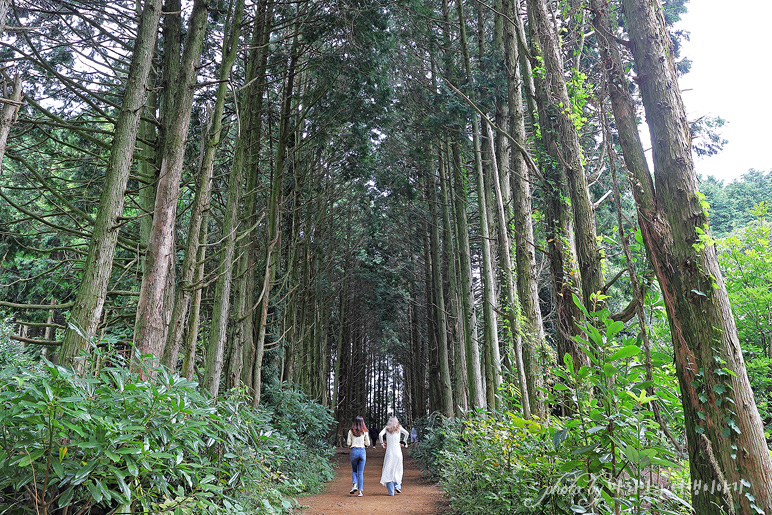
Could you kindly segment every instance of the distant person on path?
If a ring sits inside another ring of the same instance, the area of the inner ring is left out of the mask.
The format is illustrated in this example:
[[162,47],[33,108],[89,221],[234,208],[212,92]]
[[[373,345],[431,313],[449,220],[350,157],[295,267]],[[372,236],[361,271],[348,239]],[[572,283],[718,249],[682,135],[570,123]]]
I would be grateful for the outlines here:
[[378,435],[377,431],[378,430],[373,427],[372,426],[369,430],[369,434],[370,440],[372,444],[372,447],[375,448]]
[[[407,447],[407,439],[410,435],[400,424],[396,417],[390,417],[386,426],[379,434],[379,441],[386,450],[380,483],[387,487],[388,495],[393,496],[396,490],[396,493],[401,493],[401,489],[403,473],[403,457],[400,445],[401,435],[405,434],[405,447]],[[387,440],[384,442],[384,434]]]
[[350,461],[352,468],[352,478],[353,486],[349,494],[354,494],[358,492],[358,496],[363,496],[363,473],[366,461],[366,447],[370,445],[370,439],[368,430],[361,416],[357,416],[354,421],[347,435],[347,444],[350,448]]
[[417,432],[415,427],[413,427],[410,432],[410,442],[412,443],[416,443],[417,441]]

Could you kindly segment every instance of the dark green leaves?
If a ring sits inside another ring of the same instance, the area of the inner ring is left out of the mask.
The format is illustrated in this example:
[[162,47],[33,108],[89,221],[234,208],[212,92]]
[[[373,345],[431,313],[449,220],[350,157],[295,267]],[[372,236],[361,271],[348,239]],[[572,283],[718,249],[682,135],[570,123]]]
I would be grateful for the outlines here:
[[[271,412],[252,410],[243,397],[223,397],[217,404],[199,393],[197,384],[163,370],[155,370],[152,383],[126,368],[108,367],[81,375],[71,370],[48,365],[40,374],[8,369],[0,375],[0,492],[18,492],[17,497],[0,495],[0,512],[7,508],[6,502],[22,505],[31,502],[25,486],[46,496],[43,500],[53,508],[96,506],[110,510],[120,505],[139,504],[145,511],[171,513],[181,510],[188,515],[193,505],[213,514],[227,499],[232,508],[227,513],[243,513],[240,502],[233,497],[246,485],[265,481],[274,486],[262,485],[260,496],[269,488],[283,488],[294,493],[307,489],[302,485],[321,481],[329,471],[327,463],[328,447],[321,443],[329,430],[331,418],[329,411],[292,390],[267,393],[283,406],[275,410],[283,425],[271,420]],[[273,491],[271,502],[282,502],[279,490]],[[293,479],[297,472],[303,480]]]

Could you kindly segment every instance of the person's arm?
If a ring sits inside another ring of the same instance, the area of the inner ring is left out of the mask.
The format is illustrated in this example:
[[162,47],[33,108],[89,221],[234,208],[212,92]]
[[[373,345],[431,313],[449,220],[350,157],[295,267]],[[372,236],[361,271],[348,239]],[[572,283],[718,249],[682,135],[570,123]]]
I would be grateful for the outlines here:
[[385,445],[383,439],[384,436],[386,432],[386,428],[385,428],[381,430],[379,434],[379,440],[382,445]]
[[400,427],[400,435],[403,434],[405,435],[405,447],[407,447],[409,442],[410,433],[405,429],[402,427]]
[[347,440],[347,446],[351,448],[353,435],[351,430],[348,431]]
[[371,443],[369,435],[369,432],[365,432],[364,435],[364,440],[365,448],[370,447]]

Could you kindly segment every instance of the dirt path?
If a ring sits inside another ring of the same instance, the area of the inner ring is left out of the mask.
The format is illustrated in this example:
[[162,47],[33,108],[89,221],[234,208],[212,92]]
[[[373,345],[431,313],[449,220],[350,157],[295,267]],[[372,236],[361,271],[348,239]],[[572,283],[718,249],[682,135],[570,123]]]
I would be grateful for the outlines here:
[[359,513],[369,515],[392,515],[396,513],[415,515],[434,515],[450,513],[445,494],[433,483],[424,477],[417,465],[409,456],[409,451],[404,451],[404,471],[402,493],[392,497],[388,495],[385,487],[380,484],[381,471],[385,452],[382,448],[367,449],[367,460],[364,472],[364,497],[358,497],[348,493],[352,485],[351,469],[348,449],[338,449],[335,456],[337,464],[337,473],[324,492],[313,496],[297,498],[300,504],[307,507],[299,512],[304,515],[351,515]]

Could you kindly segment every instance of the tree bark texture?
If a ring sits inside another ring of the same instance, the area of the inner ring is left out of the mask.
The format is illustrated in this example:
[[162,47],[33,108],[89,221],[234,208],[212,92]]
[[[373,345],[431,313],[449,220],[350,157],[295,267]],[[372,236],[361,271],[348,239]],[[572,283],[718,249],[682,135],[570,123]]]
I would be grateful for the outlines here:
[[81,282],[74,305],[70,313],[70,324],[65,333],[64,342],[57,356],[58,363],[66,365],[73,363],[74,359],[86,345],[89,338],[95,335],[102,317],[119,231],[118,219],[123,213],[126,188],[133,162],[133,154],[146,95],[161,13],[161,0],[147,0],[142,11],[121,107],[117,120],[97,215]]
[[470,403],[475,407],[484,408],[486,403],[480,358],[480,352],[478,342],[478,326],[475,305],[467,213],[468,199],[467,177],[460,163],[460,156],[455,142],[452,147],[453,163],[453,184],[454,188],[453,209],[456,220],[455,227],[456,236],[455,240],[459,259],[460,293],[464,314],[463,324],[464,332],[464,340],[466,348],[468,382]]
[[555,166],[563,168],[568,182],[576,242],[576,248],[582,284],[583,302],[590,310],[592,305],[591,295],[602,292],[604,285],[601,266],[601,257],[596,238],[595,215],[584,172],[582,150],[574,120],[578,113],[572,112],[572,102],[568,95],[563,64],[558,35],[551,21],[545,0],[528,0],[529,15],[532,21],[532,27],[538,39],[543,65],[537,87],[541,89],[541,100],[547,104],[542,106],[546,116],[540,119],[542,133],[552,133],[546,150],[555,162]]
[[266,65],[268,55],[267,44],[270,33],[270,20],[273,2],[266,0],[259,2],[252,39],[252,48],[249,66],[257,66],[256,72],[248,71],[248,76],[258,77],[249,80],[250,84],[243,104],[242,115],[247,122],[242,129],[249,134],[249,145],[245,163],[247,177],[243,212],[247,233],[242,241],[237,269],[236,292],[234,303],[235,318],[233,335],[234,341],[241,351],[240,357],[234,355],[229,366],[230,381],[234,383],[239,380],[254,391],[253,378],[257,355],[255,345],[255,313],[254,309],[256,284],[255,271],[261,243],[256,236],[256,227],[259,222],[257,212],[258,185],[261,173],[262,129],[263,96],[264,96]]
[[446,305],[450,305],[450,317],[453,322],[453,328],[452,332],[455,336],[451,344],[451,348],[453,356],[453,383],[455,404],[458,417],[468,409],[467,358],[464,337],[463,321],[465,316],[462,306],[463,302],[460,296],[459,287],[457,252],[454,252],[454,232],[451,223],[451,200],[453,193],[451,189],[450,170],[452,158],[447,151],[447,145],[442,143],[439,156],[443,156],[439,169],[442,204],[443,234],[443,253],[447,268],[447,300]]
[[208,222],[215,156],[220,145],[222,134],[222,119],[228,86],[227,81],[236,58],[241,22],[244,10],[244,0],[240,0],[236,2],[229,25],[228,34],[223,43],[223,60],[220,67],[219,77],[221,81],[217,88],[214,107],[212,111],[198,177],[193,207],[191,211],[185,253],[176,290],[170,326],[162,361],[167,367],[175,368],[178,354],[184,335],[185,322],[190,306],[190,299],[195,289],[201,287],[193,282],[199,256],[199,248],[202,243],[199,239],[201,227]]
[[[772,512],[772,464],[746,371],[733,315],[709,230],[707,216],[697,194],[697,182],[692,159],[690,133],[678,85],[671,44],[660,3],[656,0],[624,0],[623,4],[640,88],[652,142],[655,181],[641,169],[628,166],[634,175],[633,184],[643,237],[662,290],[670,325],[685,417],[691,477],[695,485],[721,484],[721,489],[692,488],[692,505],[698,514],[755,513],[752,504],[768,513]],[[621,94],[624,82],[614,59],[610,66],[617,71],[610,82]],[[625,106],[621,106],[620,114],[625,116]]]
[[[7,142],[11,127],[21,104],[22,93],[21,80],[21,76],[17,73],[14,77],[12,89],[7,92],[0,89],[0,98],[8,98],[9,102],[3,102],[3,107],[0,116],[0,168],[2,167],[2,163],[7,147]],[[4,14],[0,8],[0,21],[4,20]]]
[[[483,341],[485,356],[490,357],[493,353],[491,346],[495,345],[498,354],[497,320],[494,312],[495,300],[494,284],[491,267],[492,263],[490,252],[489,229],[485,199],[484,174],[482,159],[480,124],[478,116],[475,112],[472,116],[472,131],[475,172],[478,194],[478,212],[480,219],[483,256],[481,271],[484,292],[482,305],[484,320],[484,330]],[[485,408],[490,401],[495,399],[493,389],[496,382],[494,371],[490,366],[486,368],[485,378],[487,385],[482,384],[482,366],[479,365],[481,384],[475,400],[475,406]],[[459,24],[459,36],[463,54],[463,64],[467,80],[472,79],[471,62],[466,33],[464,10],[462,2],[458,0],[457,5]],[[478,352],[471,355],[473,367],[477,368],[475,360],[479,361]],[[474,298],[470,285],[470,300],[474,307]],[[470,264],[470,284],[471,282],[471,262]]]
[[[529,398],[530,393],[523,358],[523,353],[519,306],[516,290],[511,253],[508,218],[505,213],[502,189],[499,182],[501,178],[494,158],[493,162],[494,170],[493,177],[498,220],[497,227],[499,240],[500,266],[503,277],[503,283],[507,305],[503,309],[509,325],[509,330],[513,344],[514,364],[517,368],[516,372],[521,390],[521,398],[524,418],[531,418],[531,404]],[[494,137],[490,124],[486,123],[489,144],[493,147]],[[495,153],[491,147],[491,154]]]
[[[155,199],[157,175],[156,158],[158,154],[158,136],[155,124],[157,97],[156,92],[152,89],[148,96],[147,104],[144,109],[144,114],[140,124],[138,137],[140,148],[140,158],[137,164],[137,179],[139,191],[137,195],[137,203],[142,211],[142,217],[140,221],[139,241],[141,249],[146,249],[149,242],[154,204]],[[152,76],[148,82],[154,82]],[[144,269],[144,255],[142,257]]]
[[282,185],[287,158],[287,153],[292,135],[291,124],[291,113],[296,67],[298,59],[297,47],[298,43],[296,35],[288,65],[282,96],[282,103],[278,141],[275,165],[271,182],[271,188],[267,211],[267,242],[265,262],[265,270],[258,309],[258,332],[255,345],[257,354],[254,366],[254,375],[253,386],[255,391],[253,401],[255,406],[259,403],[260,393],[260,380],[262,356],[265,342],[267,317],[270,300],[272,284],[279,267],[281,247]]
[[438,199],[436,189],[436,180],[433,175],[429,175],[426,182],[428,193],[429,212],[430,216],[429,224],[430,230],[431,273],[436,331],[436,340],[438,348],[437,356],[439,368],[439,386],[441,412],[450,418],[454,413],[448,353],[448,330],[443,288],[442,273],[440,253],[440,218],[438,214]]
[[[531,413],[544,419],[545,415],[544,373],[540,359],[546,344],[536,274],[535,242],[532,215],[530,181],[522,153],[513,151],[510,155],[511,211],[512,220],[511,224],[515,251],[515,275],[522,319],[522,353]],[[504,44],[505,66],[507,72],[509,115],[508,126],[510,134],[524,147],[526,142],[525,121],[523,111],[523,93],[528,94],[523,77],[527,72],[521,72],[519,62],[528,63],[527,59],[520,59],[517,38],[518,24],[523,24],[518,8],[520,2],[513,0],[504,0],[503,10],[510,19],[504,21]]]
[[[539,124],[541,128],[540,153],[539,157],[543,176],[542,186],[544,190],[548,248],[556,309],[556,344],[559,364],[568,353],[577,367],[589,364],[589,360],[573,338],[581,332],[576,322],[582,318],[581,310],[574,304],[573,295],[582,296],[581,279],[576,261],[573,220],[571,213],[571,196],[565,167],[561,162],[562,155],[557,151],[559,139],[558,134],[551,119],[559,115],[554,110],[563,111],[551,96],[550,85],[545,82],[546,73],[533,73]],[[546,40],[555,37],[542,0],[528,0],[528,14],[531,21],[531,52],[535,57],[540,55],[541,47],[537,37],[542,33],[546,33]],[[539,22],[544,26],[540,29],[535,28]],[[550,77],[560,82],[562,78]]]
[[[175,227],[186,140],[191,113],[193,92],[207,23],[209,0],[196,0],[193,5],[182,56],[177,52],[167,60],[179,71],[174,76],[175,80],[174,95],[171,95],[171,84],[164,93],[165,98],[163,121],[164,129],[159,168],[159,176],[150,239],[138,302],[134,340],[141,353],[150,354],[160,359],[163,354],[166,343],[169,324],[169,304],[167,285],[174,276],[175,254]],[[167,19],[174,19],[177,15],[169,15]]]

